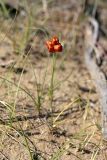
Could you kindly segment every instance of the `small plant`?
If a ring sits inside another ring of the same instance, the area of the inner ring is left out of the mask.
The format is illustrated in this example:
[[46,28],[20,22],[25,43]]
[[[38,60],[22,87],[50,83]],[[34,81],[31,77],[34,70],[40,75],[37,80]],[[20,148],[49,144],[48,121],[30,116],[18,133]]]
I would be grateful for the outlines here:
[[[46,41],[46,45],[50,54],[52,54],[52,70],[50,83],[49,90],[49,94],[48,92],[50,104],[51,112],[52,114],[54,111],[53,103],[54,93],[54,78],[55,74],[56,66],[57,52],[62,52],[63,48],[61,44],[60,42],[59,44],[59,40],[57,36],[55,36],[51,39],[53,40],[50,40]],[[53,126],[53,119],[52,117],[51,126]]]

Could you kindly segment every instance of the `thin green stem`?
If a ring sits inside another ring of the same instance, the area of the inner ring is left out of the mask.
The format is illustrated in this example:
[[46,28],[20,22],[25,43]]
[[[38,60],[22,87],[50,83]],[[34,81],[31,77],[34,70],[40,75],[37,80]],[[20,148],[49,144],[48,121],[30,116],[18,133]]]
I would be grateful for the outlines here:
[[[50,105],[51,111],[53,114],[54,110],[53,105],[54,91],[54,81],[56,66],[56,55],[53,54],[52,63],[52,73],[50,85],[49,91],[49,95]],[[51,121],[52,124],[51,124],[53,127],[53,117],[50,118],[52,118]]]

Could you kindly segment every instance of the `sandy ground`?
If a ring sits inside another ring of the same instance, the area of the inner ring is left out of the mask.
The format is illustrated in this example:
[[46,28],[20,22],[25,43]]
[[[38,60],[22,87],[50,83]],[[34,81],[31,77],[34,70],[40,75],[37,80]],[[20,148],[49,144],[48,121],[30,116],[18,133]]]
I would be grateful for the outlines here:
[[[78,18],[82,11],[80,0],[78,4],[74,1],[63,1],[62,6],[60,0],[58,0],[49,4],[48,12],[42,12],[43,7],[34,14],[36,20],[33,24],[34,28],[41,28],[51,35],[59,35],[64,48],[63,53],[60,52],[56,60],[55,81],[54,82],[55,88],[53,102],[53,114],[50,108],[49,97],[49,89],[52,73],[52,58],[48,53],[44,44],[46,37],[44,39],[44,33],[39,29],[38,30],[38,36],[32,31],[29,37],[23,52],[17,54],[17,48],[21,42],[21,35],[27,27],[26,16],[24,21],[22,14],[18,16],[15,23],[10,19],[3,19],[1,16],[2,27],[1,25],[0,42],[0,102],[1,100],[0,109],[1,112],[0,117],[0,159],[3,160],[26,160],[30,159],[29,150],[26,142],[26,138],[29,145],[33,159],[42,160],[79,160],[77,159],[86,160],[94,160],[94,155],[96,160],[106,160],[107,156],[106,141],[104,141],[101,132],[101,116],[100,111],[99,96],[96,91],[94,84],[88,72],[84,63],[84,56],[82,39],[80,23],[80,19]],[[42,97],[41,114],[38,115],[37,105],[34,102],[31,97],[37,100],[37,84],[41,87],[44,85]],[[101,12],[100,17],[103,16],[104,6],[100,4],[99,11]],[[57,120],[54,125],[52,129],[51,120],[55,121],[57,116]],[[103,18],[101,18],[103,26],[107,26],[103,22]],[[35,4],[32,0],[31,7]],[[103,36],[100,38],[104,39],[105,44],[106,40]],[[7,102],[10,105],[6,105]],[[23,46],[21,46],[23,51]],[[78,100],[74,102],[77,98]],[[61,115],[61,111],[63,111]]]

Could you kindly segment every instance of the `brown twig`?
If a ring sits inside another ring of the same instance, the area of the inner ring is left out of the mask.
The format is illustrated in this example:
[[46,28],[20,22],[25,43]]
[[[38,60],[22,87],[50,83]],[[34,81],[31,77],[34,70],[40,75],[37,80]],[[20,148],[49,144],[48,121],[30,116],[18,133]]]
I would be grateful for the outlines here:
[[[99,26],[97,21],[93,18],[89,18],[88,21],[90,25],[86,27],[85,40],[85,61],[87,68],[89,71],[91,75],[92,79],[94,79],[94,80],[96,87],[96,88],[100,95],[101,108],[102,116],[102,131],[105,139],[106,137],[107,139],[107,85],[105,73],[102,72],[100,68],[96,62],[94,57],[96,57],[96,53],[97,54],[95,50],[94,51],[95,44],[96,44],[99,32]],[[93,32],[92,30],[93,27]],[[95,55],[94,53],[95,51]]]

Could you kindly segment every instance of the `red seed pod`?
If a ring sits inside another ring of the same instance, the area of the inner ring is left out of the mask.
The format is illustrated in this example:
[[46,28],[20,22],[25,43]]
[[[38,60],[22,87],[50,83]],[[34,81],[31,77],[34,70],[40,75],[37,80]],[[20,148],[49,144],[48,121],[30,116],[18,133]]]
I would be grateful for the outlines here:
[[54,52],[54,46],[52,45],[48,45],[48,51],[50,52]]
[[47,42],[46,40],[46,45],[48,49],[49,52],[54,52],[54,46],[50,40],[48,40]]
[[52,38],[52,44],[55,45],[59,44],[59,40],[57,36],[56,36]]
[[62,50],[62,45],[60,43],[56,45],[54,45],[54,51],[57,52],[61,52]]
[[47,48],[49,46],[53,46],[52,42],[49,40],[47,41],[46,42],[46,43]]

